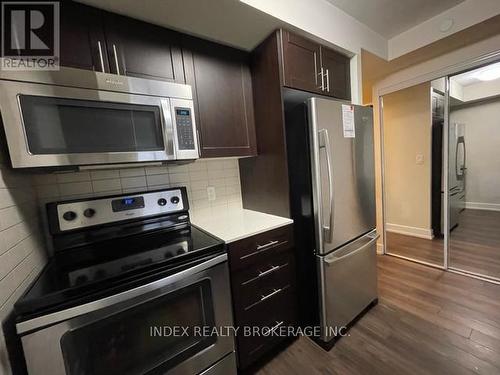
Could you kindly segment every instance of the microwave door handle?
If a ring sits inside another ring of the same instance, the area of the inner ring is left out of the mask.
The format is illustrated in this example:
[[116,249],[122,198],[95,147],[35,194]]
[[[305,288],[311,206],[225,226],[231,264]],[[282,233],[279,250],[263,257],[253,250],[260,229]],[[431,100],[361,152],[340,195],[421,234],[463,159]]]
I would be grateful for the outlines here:
[[115,44],[112,45],[114,60],[115,60],[116,74],[119,75],[120,75],[120,70],[118,60],[118,56],[116,46]]
[[104,74],[105,73],[104,60],[103,55],[102,46],[100,41],[97,42],[97,43],[99,55],[99,58],[101,66],[101,70]]
[[175,159],[174,135],[175,137],[174,128],[174,122],[173,117],[171,112],[170,101],[169,99],[161,99],[161,106],[162,120],[164,135],[165,148],[167,153],[167,155],[171,156]]
[[331,243],[333,238],[334,214],[333,182],[332,173],[332,166],[330,148],[330,144],[329,137],[327,129],[322,129],[318,131],[319,139],[319,147],[325,149],[327,166],[328,185],[329,195],[329,214],[328,225],[322,225],[323,234],[326,242]]

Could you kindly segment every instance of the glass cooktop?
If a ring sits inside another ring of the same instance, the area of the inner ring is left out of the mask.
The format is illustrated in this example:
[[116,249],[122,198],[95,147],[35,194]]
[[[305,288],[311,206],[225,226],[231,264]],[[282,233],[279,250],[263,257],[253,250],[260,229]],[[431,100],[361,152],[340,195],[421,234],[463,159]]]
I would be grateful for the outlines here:
[[166,273],[178,272],[182,266],[214,253],[224,251],[224,242],[193,226],[188,226],[182,229],[155,232],[127,237],[111,239],[76,249],[61,252],[51,259],[33,284],[14,307],[19,314],[32,314],[48,308],[66,307],[76,300],[80,303],[82,298],[92,300],[132,285],[162,276]]

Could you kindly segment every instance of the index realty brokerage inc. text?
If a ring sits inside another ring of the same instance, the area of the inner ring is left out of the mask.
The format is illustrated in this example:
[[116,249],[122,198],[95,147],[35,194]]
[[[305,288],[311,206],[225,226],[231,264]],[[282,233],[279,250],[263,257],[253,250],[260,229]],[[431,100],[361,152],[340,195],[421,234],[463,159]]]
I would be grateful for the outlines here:
[[189,336],[202,337],[219,336],[221,337],[242,335],[246,337],[253,336],[265,336],[294,337],[302,336],[317,337],[324,333],[333,336],[348,336],[347,330],[347,326],[333,327],[325,327],[326,332],[322,332],[321,327],[317,326],[295,327],[278,325],[271,327],[245,326],[234,327],[230,326],[215,327],[205,326],[150,326],[150,337],[180,337]]

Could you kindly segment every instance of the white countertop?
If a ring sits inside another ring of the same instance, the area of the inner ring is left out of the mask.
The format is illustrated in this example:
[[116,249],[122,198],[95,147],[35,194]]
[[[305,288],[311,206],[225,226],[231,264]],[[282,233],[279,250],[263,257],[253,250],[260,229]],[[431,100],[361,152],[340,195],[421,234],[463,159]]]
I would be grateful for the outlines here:
[[232,242],[264,232],[293,223],[292,219],[271,215],[255,211],[243,209],[235,209],[218,212],[213,214],[205,214],[195,213],[191,214],[191,223],[221,239],[228,243]]

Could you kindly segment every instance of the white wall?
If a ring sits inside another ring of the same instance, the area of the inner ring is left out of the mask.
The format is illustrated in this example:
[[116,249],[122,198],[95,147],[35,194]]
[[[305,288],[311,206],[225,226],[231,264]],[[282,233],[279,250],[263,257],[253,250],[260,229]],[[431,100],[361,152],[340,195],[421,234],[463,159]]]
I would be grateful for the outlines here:
[[465,137],[467,154],[466,201],[469,207],[499,209],[500,211],[500,99],[497,100],[474,104],[457,110],[453,110],[450,115],[450,123],[456,122],[465,124]]
[[325,40],[339,47],[356,54],[360,53],[362,48],[375,54],[383,58],[387,58],[387,40],[351,16],[324,0],[271,0],[240,0],[240,1],[298,28]]
[[[432,238],[431,223],[431,110],[430,83],[423,84],[392,93],[383,97],[384,111],[383,117],[384,125],[384,143],[386,202],[386,230],[427,238]],[[420,163],[416,162],[416,155],[422,155],[424,160]]]
[[467,102],[468,101],[472,101],[500,95],[500,79],[497,80],[480,82],[463,87],[463,101]]
[[[454,7],[392,38],[388,42],[388,58],[391,60],[443,38],[481,22],[500,13],[500,1],[496,0],[467,0]],[[442,23],[452,20],[452,25],[448,30],[442,31],[441,29]]]

